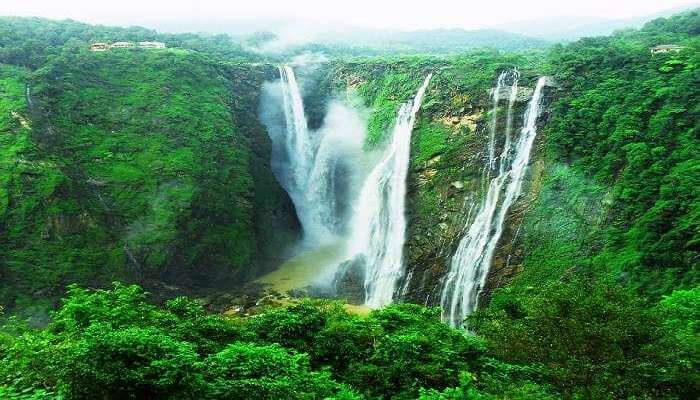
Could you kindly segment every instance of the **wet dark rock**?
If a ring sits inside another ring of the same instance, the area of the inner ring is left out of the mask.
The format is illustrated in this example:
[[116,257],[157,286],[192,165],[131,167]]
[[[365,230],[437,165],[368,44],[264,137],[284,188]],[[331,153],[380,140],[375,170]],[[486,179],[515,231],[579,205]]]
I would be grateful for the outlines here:
[[334,280],[334,285],[337,297],[344,299],[349,303],[354,304],[360,304],[364,303],[364,293],[365,267],[366,261],[364,255],[359,255],[351,259],[340,264]]

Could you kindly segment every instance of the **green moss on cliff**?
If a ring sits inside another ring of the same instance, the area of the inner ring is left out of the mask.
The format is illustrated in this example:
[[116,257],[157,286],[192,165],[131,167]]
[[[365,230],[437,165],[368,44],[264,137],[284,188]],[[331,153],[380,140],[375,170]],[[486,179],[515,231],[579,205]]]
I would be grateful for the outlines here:
[[[219,65],[195,53],[176,51],[127,51],[64,55],[47,64],[31,78],[33,98],[33,134],[4,117],[3,128],[11,122],[14,132],[2,133],[4,142],[11,139],[14,146],[2,146],[2,180],[14,180],[3,199],[9,199],[2,246],[3,273],[18,288],[14,292],[34,292],[45,287],[57,290],[66,282],[107,282],[119,276],[128,279],[178,279],[180,284],[197,281],[200,285],[223,284],[255,275],[263,257],[269,257],[268,239],[279,249],[292,237],[293,222],[284,215],[291,212],[282,189],[276,186],[269,168],[265,133],[250,112],[257,102],[257,89],[266,75],[249,68]],[[24,86],[16,77],[6,83],[13,97],[2,103],[3,110],[24,104]],[[279,235],[256,224],[269,225],[275,217],[281,220]]]
[[[557,71],[557,79],[564,85],[562,98],[553,106],[547,130],[548,180],[529,226],[550,224],[548,235],[540,229],[524,232],[536,242],[525,261],[526,268],[548,271],[558,263],[561,271],[576,267],[611,273],[652,297],[669,293],[675,288],[693,288],[700,280],[698,251],[700,203],[697,195],[700,163],[697,120],[700,112],[697,105],[698,89],[699,41],[692,27],[698,20],[698,12],[652,22],[639,32],[625,32],[606,38],[586,39],[566,47],[558,47],[551,55],[550,63]],[[650,55],[649,47],[668,40],[686,47],[678,53]],[[557,168],[562,164],[568,164],[570,168]]]
[[29,128],[22,125],[22,113],[26,113],[25,90],[25,71],[15,67],[0,64],[0,152],[2,152],[0,156],[0,196],[0,219],[6,213],[9,202],[9,194],[8,190],[15,166],[13,161],[17,159],[17,155],[27,146]]
[[425,124],[421,123],[418,127],[418,139],[415,147],[416,151],[412,158],[413,162],[420,164],[427,162],[432,158],[445,152],[448,147],[447,143],[450,133],[444,125],[432,122],[432,123]]

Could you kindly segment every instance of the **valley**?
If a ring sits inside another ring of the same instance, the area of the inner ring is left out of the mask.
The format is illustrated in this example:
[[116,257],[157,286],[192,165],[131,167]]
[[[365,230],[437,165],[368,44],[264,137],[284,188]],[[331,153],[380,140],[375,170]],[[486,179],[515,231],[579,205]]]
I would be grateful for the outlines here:
[[[268,53],[265,34],[238,41],[224,35],[175,34],[32,18],[0,17],[0,399],[160,398],[441,399],[689,399],[698,394],[698,305],[700,301],[700,142],[699,127],[700,15],[693,10],[647,23],[644,27],[562,44],[523,41],[525,48],[476,48],[400,53],[323,44]],[[123,47],[91,52],[91,44],[116,41],[164,43],[162,48]]]

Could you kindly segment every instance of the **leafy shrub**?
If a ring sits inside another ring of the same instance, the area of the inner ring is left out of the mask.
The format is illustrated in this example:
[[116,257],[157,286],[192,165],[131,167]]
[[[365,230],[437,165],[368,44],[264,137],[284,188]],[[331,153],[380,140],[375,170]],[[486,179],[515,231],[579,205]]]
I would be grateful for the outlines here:
[[[697,299],[697,293],[679,293],[659,305],[656,311],[648,309],[642,300],[625,287],[602,279],[587,278],[574,276],[559,282],[551,282],[521,294],[507,289],[496,294],[490,307],[479,311],[468,320],[475,330],[486,338],[491,353],[498,359],[518,365],[535,367],[542,380],[551,384],[567,397],[583,396],[587,398],[645,396],[659,397],[668,394],[667,384],[683,382],[687,384],[697,366],[693,361],[691,346],[698,340],[683,333],[696,328],[697,316],[683,314]],[[671,333],[670,326],[681,328]],[[660,332],[655,328],[658,324],[663,327]],[[676,387],[675,394],[684,392]]]
[[306,355],[291,352],[278,345],[263,346],[241,343],[236,343],[230,345],[220,352],[207,358],[204,362],[205,379],[207,383],[207,393],[210,398],[223,399],[280,399],[284,398],[295,399],[313,399],[330,398],[339,393],[346,398],[355,398],[348,389],[333,381],[327,372],[312,372]]

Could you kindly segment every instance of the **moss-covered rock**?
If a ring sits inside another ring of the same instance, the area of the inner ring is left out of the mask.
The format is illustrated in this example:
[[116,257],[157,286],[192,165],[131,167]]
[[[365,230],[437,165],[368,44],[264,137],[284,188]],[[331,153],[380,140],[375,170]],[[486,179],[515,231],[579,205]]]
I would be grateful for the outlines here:
[[[272,67],[217,63],[190,51],[126,51],[102,53],[81,53],[58,57],[30,77],[22,71],[3,67],[2,140],[8,144],[1,152],[2,206],[1,272],[9,285],[4,285],[3,302],[11,302],[20,294],[59,293],[63,284],[71,282],[100,285],[115,279],[173,282],[180,286],[223,287],[242,282],[280,263],[280,250],[295,240],[298,229],[295,214],[287,195],[275,181],[269,166],[270,142],[256,116],[260,85],[276,71]],[[25,97],[25,84],[30,86],[32,106]]]

